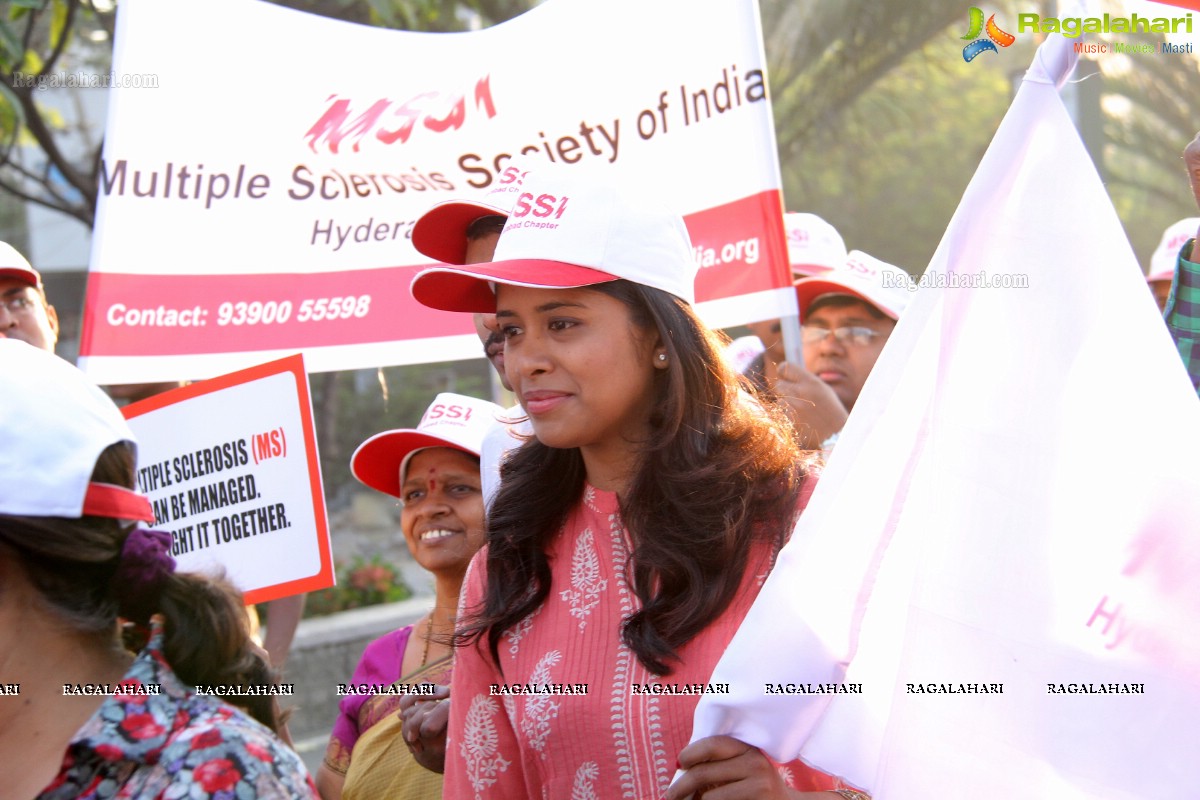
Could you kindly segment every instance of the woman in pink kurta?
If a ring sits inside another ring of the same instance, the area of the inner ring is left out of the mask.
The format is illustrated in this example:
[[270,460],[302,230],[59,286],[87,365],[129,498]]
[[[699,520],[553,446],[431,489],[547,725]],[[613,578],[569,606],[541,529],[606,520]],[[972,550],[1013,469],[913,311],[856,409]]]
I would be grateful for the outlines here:
[[[526,175],[491,263],[429,269],[415,277],[411,291],[421,303],[444,310],[494,312],[505,341],[505,373],[532,425],[535,436],[507,456],[501,468],[501,487],[488,513],[487,545],[471,563],[458,624],[445,775],[445,797],[484,800],[682,797],[719,786],[724,799],[763,800],[836,789],[836,780],[798,764],[775,765],[757,749],[725,736],[688,744],[699,693],[722,690],[707,679],[755,597],[798,511],[805,472],[792,429],[777,411],[750,401],[722,355],[722,343],[691,311],[696,265],[682,218],[647,200],[557,169],[541,168]],[[669,785],[680,766],[687,770],[675,788]]]
[[[676,756],[689,741],[698,687],[720,691],[707,680],[770,569],[769,551],[764,547],[745,574],[739,592],[729,608],[698,636],[679,649],[680,664],[670,676],[657,676],[646,669],[617,635],[622,621],[641,605],[626,584],[630,542],[621,521],[616,494],[586,487],[583,502],[577,506],[550,552],[553,591],[547,601],[523,623],[503,634],[499,669],[484,657],[460,652],[452,692],[451,729],[462,734],[448,750],[462,769],[447,769],[447,798],[658,798],[676,771]],[[806,791],[833,787],[832,780],[796,762],[779,769],[790,787]],[[480,602],[485,579],[483,561],[478,558],[464,588],[465,603]],[[530,685],[568,694],[517,694]],[[578,694],[577,682],[584,682],[586,694]]]

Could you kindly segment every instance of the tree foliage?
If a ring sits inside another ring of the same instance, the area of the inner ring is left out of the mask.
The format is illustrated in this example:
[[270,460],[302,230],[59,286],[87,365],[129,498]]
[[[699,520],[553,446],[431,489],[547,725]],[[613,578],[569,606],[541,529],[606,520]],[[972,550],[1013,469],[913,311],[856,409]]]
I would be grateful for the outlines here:
[[345,21],[403,30],[437,32],[450,32],[467,30],[474,24],[485,27],[512,19],[535,5],[537,0],[270,0],[276,4]]
[[967,64],[961,56],[962,42],[950,31],[908,54],[866,90],[792,141],[790,154],[782,157],[782,172],[788,209],[818,213],[841,232],[848,248],[862,250],[918,274],[925,268],[1008,104],[1011,94],[1009,72],[1013,65],[1029,63],[1025,54],[1005,53],[1003,58],[979,59]]
[[[0,15],[0,191],[60,211],[90,225],[95,214],[99,143],[78,155],[65,142],[76,132],[64,130],[59,115],[39,102],[39,82],[65,67],[73,69],[77,58],[86,59],[87,44],[77,49],[83,55],[67,54],[72,43],[94,38],[111,40],[114,12],[99,10],[88,0],[11,0],[6,13]],[[31,158],[21,145],[32,144],[38,154]]]
[[[1108,55],[1098,58],[1103,82],[1105,162],[1111,196],[1135,248],[1144,264],[1166,227],[1177,220],[1198,214],[1182,161],[1182,150],[1200,129],[1200,116],[1196,104],[1196,88],[1200,83],[1200,62],[1193,56],[1152,54],[1136,56]],[[1162,38],[1121,36],[1121,41],[1158,44]]]
[[[1011,98],[1014,87],[1043,37],[1022,34],[1011,48],[964,63],[961,55],[968,3],[863,4],[762,0],[764,28],[786,201],[790,210],[817,212],[836,226],[851,248],[862,249],[917,273],[925,267]],[[1181,162],[1181,150],[1200,128],[1194,101],[1200,63],[1194,56],[1114,54],[1088,56],[1075,75],[1091,73],[1078,93],[1099,101],[1100,141],[1092,151],[1116,209],[1143,265],[1167,224],[1197,213]],[[1003,1],[996,9],[999,21],[1011,21],[1029,5]],[[1161,37],[1122,34],[1103,37],[1109,41],[1161,43]],[[1130,13],[1118,2],[1108,2],[1103,10],[1118,16]],[[886,40],[870,34],[880,29],[888,31]]]
[[883,76],[953,22],[965,19],[966,6],[959,0],[915,0],[911,2],[839,2],[835,0],[762,0],[760,5],[781,157],[790,157],[808,141],[837,127],[843,111]]

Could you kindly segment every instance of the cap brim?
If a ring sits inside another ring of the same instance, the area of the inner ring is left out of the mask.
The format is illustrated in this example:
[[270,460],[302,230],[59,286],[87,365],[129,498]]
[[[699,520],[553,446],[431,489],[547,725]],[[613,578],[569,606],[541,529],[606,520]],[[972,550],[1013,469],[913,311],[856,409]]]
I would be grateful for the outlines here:
[[104,517],[125,520],[135,520],[153,524],[156,520],[150,500],[139,492],[115,485],[96,482],[89,482],[85,495],[82,510],[83,515]]
[[576,288],[614,281],[617,276],[594,269],[552,260],[518,259],[457,267],[435,267],[423,271],[414,278],[410,288],[414,298],[423,305],[439,310],[481,313],[494,313],[496,309],[496,297],[491,285],[496,283],[534,288]]
[[793,263],[791,269],[793,276],[793,282],[805,278],[823,275],[833,272],[835,268],[824,264],[815,264]]
[[898,320],[898,315],[892,310],[881,305],[878,300],[871,298],[851,287],[839,282],[827,280],[815,280],[810,278],[801,280],[795,284],[800,321],[803,325],[809,308],[816,299],[824,295],[845,295],[853,297],[875,308],[888,317],[894,320]]
[[448,447],[479,458],[479,454],[448,440],[411,429],[402,429],[383,432],[367,439],[355,450],[350,463],[352,474],[364,485],[395,497],[400,497],[400,468],[407,457],[419,450],[434,447]]
[[437,204],[424,213],[414,224],[411,241],[414,247],[425,256],[444,263],[461,265],[466,263],[466,232],[471,223],[483,216],[498,216],[507,217],[508,211],[484,203],[456,200]]
[[40,277],[35,270],[16,267],[0,267],[0,278],[7,278],[19,280],[34,288],[40,287]]

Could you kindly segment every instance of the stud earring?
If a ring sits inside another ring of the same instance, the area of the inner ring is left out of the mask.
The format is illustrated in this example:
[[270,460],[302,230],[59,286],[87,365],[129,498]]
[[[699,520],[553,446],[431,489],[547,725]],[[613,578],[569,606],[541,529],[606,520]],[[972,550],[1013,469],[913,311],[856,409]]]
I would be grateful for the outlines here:
[[657,356],[658,361],[661,362],[666,362],[667,360],[667,355],[664,353],[659,353]]

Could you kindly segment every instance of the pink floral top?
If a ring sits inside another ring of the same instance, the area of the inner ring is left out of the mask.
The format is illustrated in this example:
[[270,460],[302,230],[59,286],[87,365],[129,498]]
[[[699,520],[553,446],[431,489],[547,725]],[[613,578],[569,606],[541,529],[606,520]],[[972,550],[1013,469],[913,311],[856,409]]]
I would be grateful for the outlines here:
[[[501,637],[499,670],[481,641],[456,653],[445,775],[445,797],[458,799],[565,798],[660,798],[675,774],[677,754],[689,743],[698,689],[721,690],[706,684],[717,662],[757,594],[771,566],[771,549],[764,545],[753,554],[738,595],[728,609],[704,631],[679,650],[680,660],[671,675],[659,677],[647,671],[620,638],[621,622],[641,606],[627,576],[630,545],[614,494],[586,487],[584,501],[572,513],[551,548],[552,588],[544,604]],[[815,791],[835,787],[837,781],[796,761],[778,768],[792,788]],[[474,559],[464,586],[464,607],[477,606],[483,597],[485,550]]]
[[211,695],[199,695],[174,674],[162,655],[162,626],[156,619],[148,646],[139,654],[122,680],[121,686],[161,687],[160,694],[120,693],[108,697],[71,740],[58,776],[43,790],[36,800],[156,798],[287,798],[316,798],[316,791],[300,758],[270,731],[240,710]]

